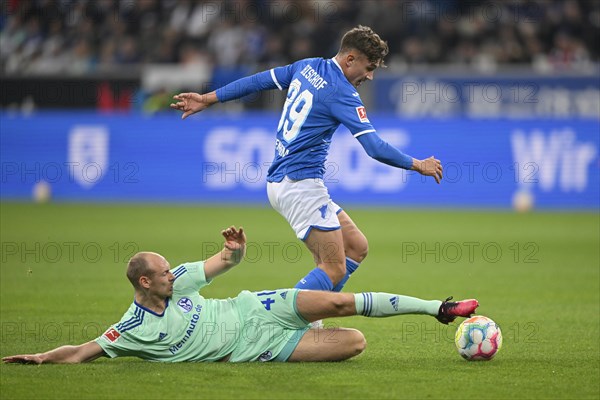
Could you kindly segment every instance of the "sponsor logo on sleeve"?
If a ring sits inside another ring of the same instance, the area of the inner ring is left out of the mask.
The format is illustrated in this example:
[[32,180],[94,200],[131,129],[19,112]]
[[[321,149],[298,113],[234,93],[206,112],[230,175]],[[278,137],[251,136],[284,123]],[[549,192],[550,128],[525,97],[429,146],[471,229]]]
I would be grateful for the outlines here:
[[103,336],[108,340],[111,342],[113,342],[117,340],[120,336],[120,333],[116,330],[114,328],[110,328],[105,332]]
[[359,106],[361,107],[356,107],[356,110],[360,121],[364,123],[368,123],[370,122],[367,116],[366,110],[364,106]]

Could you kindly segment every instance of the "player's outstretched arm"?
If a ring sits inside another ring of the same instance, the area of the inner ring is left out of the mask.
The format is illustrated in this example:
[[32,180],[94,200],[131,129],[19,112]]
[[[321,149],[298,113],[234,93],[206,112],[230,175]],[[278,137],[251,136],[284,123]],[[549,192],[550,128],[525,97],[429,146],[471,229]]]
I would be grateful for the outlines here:
[[232,226],[221,232],[225,240],[224,246],[223,250],[206,260],[204,264],[205,275],[207,279],[210,279],[225,272],[234,266],[240,263],[245,254],[246,246],[246,236],[242,227],[239,228],[239,231],[236,227]]
[[67,345],[42,353],[26,355],[20,355],[10,356],[2,358],[3,363],[41,364],[46,363],[79,363],[92,361],[105,354],[103,350],[95,341],[92,341],[76,346]]
[[434,178],[439,185],[443,175],[443,170],[440,160],[436,159],[432,156],[423,160],[416,159],[402,152],[379,137],[376,132],[369,132],[369,133],[358,136],[358,140],[369,156],[385,164],[400,168],[414,170],[423,175],[435,177]]
[[428,176],[432,176],[436,181],[439,184],[443,176],[443,168],[440,161],[433,156],[429,157],[429,158],[421,160],[413,159],[413,165],[411,169],[416,171],[423,175]]
[[205,94],[193,93],[181,93],[174,96],[175,102],[170,104],[170,107],[183,112],[182,119],[184,119],[193,114],[204,110],[214,104],[218,102],[218,99],[215,91]]
[[[169,106],[178,110],[183,111],[182,120],[193,114],[203,110],[218,102],[225,102],[241,98],[247,95],[265,90],[269,90],[277,88],[281,90],[288,87],[286,84],[280,84],[276,77],[274,70],[268,70],[236,80],[212,92],[201,95],[197,93],[181,93],[173,97],[176,101]],[[283,68],[289,73],[291,69]]]

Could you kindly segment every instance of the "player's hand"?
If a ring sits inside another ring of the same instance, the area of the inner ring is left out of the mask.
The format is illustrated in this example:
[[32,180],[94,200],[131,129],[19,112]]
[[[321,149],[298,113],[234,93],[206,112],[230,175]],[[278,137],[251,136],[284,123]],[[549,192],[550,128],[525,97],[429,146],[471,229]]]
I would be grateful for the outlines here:
[[33,364],[42,364],[43,361],[40,355],[35,354],[33,355],[20,355],[10,356],[2,358],[3,363],[10,363]]
[[235,226],[230,226],[229,228],[225,229],[221,232],[224,238],[225,238],[225,242],[224,247],[232,251],[238,251],[244,249],[246,242],[246,236],[242,227],[240,227],[238,231]]
[[413,165],[413,169],[417,171],[421,174],[427,176],[432,176],[436,181],[439,184],[443,177],[443,168],[440,161],[433,156],[423,160],[415,160]]
[[190,93],[181,93],[172,97],[177,101],[170,104],[170,107],[183,112],[182,119],[184,119],[193,114],[204,110],[216,102],[216,96],[213,92],[208,94]]

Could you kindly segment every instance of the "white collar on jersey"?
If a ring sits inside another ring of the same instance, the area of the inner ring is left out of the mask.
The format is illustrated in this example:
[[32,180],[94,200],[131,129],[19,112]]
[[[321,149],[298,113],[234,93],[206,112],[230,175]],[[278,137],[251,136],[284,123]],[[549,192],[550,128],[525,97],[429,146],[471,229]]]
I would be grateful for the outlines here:
[[330,59],[334,62],[334,63],[340,70],[343,74],[343,71],[341,67],[335,58],[334,56],[333,58]]

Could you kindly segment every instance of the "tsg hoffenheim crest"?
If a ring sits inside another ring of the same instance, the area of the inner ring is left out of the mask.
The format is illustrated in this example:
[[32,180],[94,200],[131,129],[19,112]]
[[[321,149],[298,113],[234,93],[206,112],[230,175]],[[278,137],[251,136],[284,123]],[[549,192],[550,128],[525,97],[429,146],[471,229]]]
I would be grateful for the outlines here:
[[108,160],[109,134],[108,129],[104,126],[93,126],[75,126],[71,131],[69,135],[68,151],[69,157],[70,172],[74,181],[83,187],[89,189],[101,180],[108,170]]
[[192,301],[188,298],[186,297],[182,297],[179,301],[178,299],[177,305],[186,313],[190,312],[193,306],[193,305]]

